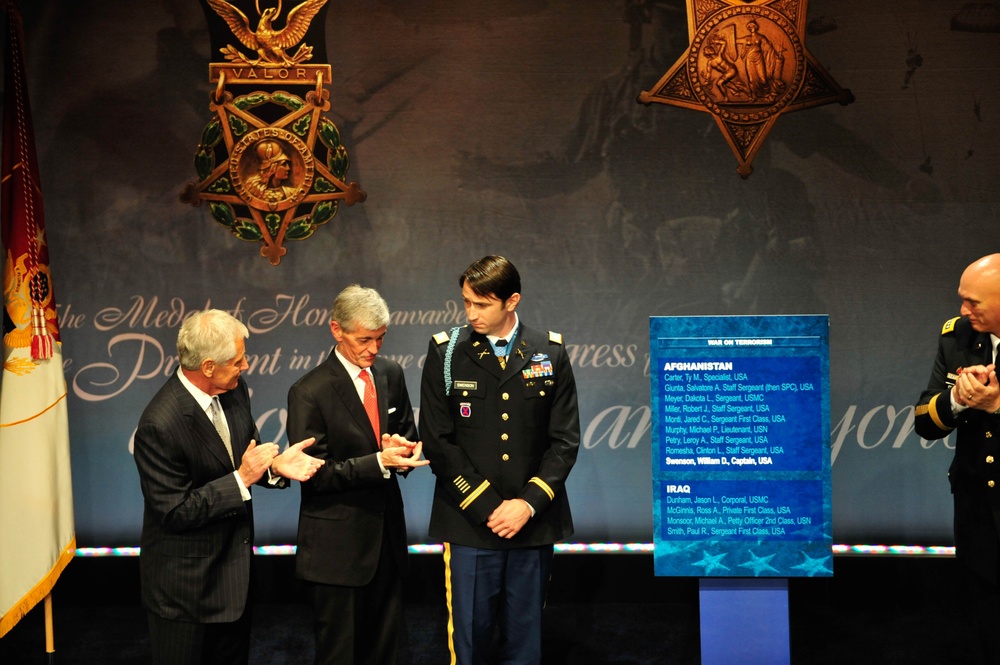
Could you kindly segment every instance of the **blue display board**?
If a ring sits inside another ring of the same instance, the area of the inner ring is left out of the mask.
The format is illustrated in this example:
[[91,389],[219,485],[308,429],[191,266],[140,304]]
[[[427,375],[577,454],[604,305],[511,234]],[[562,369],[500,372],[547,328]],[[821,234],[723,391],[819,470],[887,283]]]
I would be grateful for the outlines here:
[[829,385],[829,324],[827,315],[800,316],[650,317],[652,449],[655,573],[661,576],[726,577],[795,577],[832,575],[831,482]]

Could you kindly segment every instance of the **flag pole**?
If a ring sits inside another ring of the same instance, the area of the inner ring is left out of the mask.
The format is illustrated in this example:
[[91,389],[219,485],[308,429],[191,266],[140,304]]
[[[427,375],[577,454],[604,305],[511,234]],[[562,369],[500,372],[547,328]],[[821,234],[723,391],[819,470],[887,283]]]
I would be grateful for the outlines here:
[[54,632],[54,626],[52,606],[52,593],[50,592],[45,596],[44,601],[45,629],[46,651],[49,665],[54,665],[55,661]]

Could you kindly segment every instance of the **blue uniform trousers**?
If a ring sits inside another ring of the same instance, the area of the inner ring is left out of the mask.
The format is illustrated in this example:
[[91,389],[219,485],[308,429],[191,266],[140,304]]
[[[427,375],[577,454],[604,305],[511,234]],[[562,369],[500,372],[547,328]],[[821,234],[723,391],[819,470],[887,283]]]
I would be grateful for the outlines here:
[[489,663],[501,663],[505,665],[538,665],[541,661],[541,620],[553,554],[553,545],[505,550],[490,550],[445,543],[445,575],[449,617],[449,645],[452,665],[485,665]]

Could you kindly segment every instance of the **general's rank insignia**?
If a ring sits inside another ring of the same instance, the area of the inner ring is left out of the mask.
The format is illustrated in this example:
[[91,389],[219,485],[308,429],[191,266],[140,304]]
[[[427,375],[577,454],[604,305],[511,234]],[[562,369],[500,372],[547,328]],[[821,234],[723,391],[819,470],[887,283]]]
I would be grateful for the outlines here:
[[[345,180],[350,161],[337,126],[322,113],[330,110],[329,94],[332,72],[330,64],[308,64],[318,53],[325,53],[323,24],[325,0],[306,0],[293,7],[284,18],[284,28],[273,27],[282,12],[282,3],[260,10],[260,0],[206,0],[214,51],[223,54],[225,62],[209,63],[209,80],[216,85],[209,106],[214,116],[204,128],[194,158],[198,181],[186,187],[180,198],[194,206],[207,202],[212,218],[242,240],[261,243],[260,254],[275,266],[287,252],[284,241],[306,239],[336,215],[341,201],[349,206],[365,200],[366,194],[356,183]],[[253,28],[247,14],[260,16]]]
[[650,90],[639,93],[638,100],[642,104],[662,103],[711,113],[739,162],[737,172],[745,179],[752,173],[751,163],[777,118],[784,113],[836,102],[845,105],[855,100],[850,90],[842,89],[805,48],[807,0],[687,0],[689,48],[664,76]]

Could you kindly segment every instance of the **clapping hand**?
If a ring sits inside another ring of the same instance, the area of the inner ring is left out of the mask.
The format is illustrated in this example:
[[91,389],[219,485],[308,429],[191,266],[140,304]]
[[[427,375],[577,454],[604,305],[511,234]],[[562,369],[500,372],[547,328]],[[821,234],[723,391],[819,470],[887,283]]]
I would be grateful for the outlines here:
[[384,468],[405,469],[428,465],[429,461],[420,459],[422,452],[422,441],[412,442],[397,434],[383,434],[381,442],[382,449],[380,453]]
[[325,461],[311,456],[305,453],[304,449],[314,444],[316,438],[310,437],[290,446],[283,452],[274,458],[271,465],[272,472],[283,477],[301,482],[309,480],[325,463]]
[[987,366],[978,365],[959,369],[957,379],[953,389],[953,400],[963,406],[994,412],[1000,407],[1000,387],[997,379],[995,365],[991,364]]

